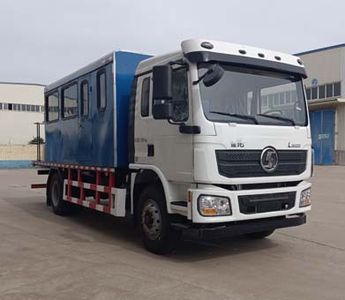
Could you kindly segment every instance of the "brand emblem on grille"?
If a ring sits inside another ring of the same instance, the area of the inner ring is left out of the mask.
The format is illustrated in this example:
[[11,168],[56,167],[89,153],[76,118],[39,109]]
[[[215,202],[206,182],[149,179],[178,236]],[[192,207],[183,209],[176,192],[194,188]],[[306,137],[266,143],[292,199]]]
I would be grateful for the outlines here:
[[267,147],[262,151],[260,160],[261,166],[263,169],[265,171],[269,173],[274,171],[277,168],[278,164],[278,156],[277,152],[274,148],[270,147]]

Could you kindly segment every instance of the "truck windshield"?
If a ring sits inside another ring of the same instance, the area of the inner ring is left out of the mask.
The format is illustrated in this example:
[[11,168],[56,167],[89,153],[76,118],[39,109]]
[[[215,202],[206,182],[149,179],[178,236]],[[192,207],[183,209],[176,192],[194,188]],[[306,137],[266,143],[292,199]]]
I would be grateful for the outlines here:
[[[205,86],[201,80],[200,85],[200,91],[203,109],[205,115],[208,120],[216,122],[232,122],[236,123],[249,124],[289,126],[307,126],[307,121],[306,108],[302,78],[298,75],[274,72],[244,67],[225,65],[221,65],[224,70],[224,75],[217,83],[209,87]],[[198,66],[199,77],[203,75],[210,67],[210,63],[203,63]]]

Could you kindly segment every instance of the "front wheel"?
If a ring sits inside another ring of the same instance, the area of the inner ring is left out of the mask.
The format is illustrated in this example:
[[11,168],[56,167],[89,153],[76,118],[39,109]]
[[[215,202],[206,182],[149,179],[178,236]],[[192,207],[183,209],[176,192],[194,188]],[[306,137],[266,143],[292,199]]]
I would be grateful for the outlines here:
[[170,225],[169,216],[167,212],[164,193],[163,193],[162,189],[156,186],[150,186],[144,190],[140,196],[138,206],[138,222],[144,245],[147,250],[156,254],[166,254],[172,251],[179,237],[180,233],[172,229]]

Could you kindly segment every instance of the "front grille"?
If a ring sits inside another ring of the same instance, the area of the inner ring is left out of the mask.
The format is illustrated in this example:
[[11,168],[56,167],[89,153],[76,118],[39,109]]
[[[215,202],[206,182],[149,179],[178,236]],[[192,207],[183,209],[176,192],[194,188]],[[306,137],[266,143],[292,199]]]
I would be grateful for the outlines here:
[[301,181],[292,181],[290,182],[275,182],[265,183],[245,184],[236,184],[238,185],[232,184],[227,184],[229,185],[223,184],[214,184],[217,186],[231,191],[240,190],[264,189],[281,188],[297,186]]
[[264,171],[260,164],[261,150],[216,150],[216,156],[219,174],[223,176],[231,178],[242,177],[278,176],[294,175],[298,175],[304,172],[306,168],[307,152],[306,150],[277,150],[278,158],[278,165],[275,171],[268,173]]
[[292,208],[295,204],[295,200],[296,192],[286,192],[282,193],[253,195],[238,196],[240,212],[244,214],[251,214],[269,212],[287,210]]

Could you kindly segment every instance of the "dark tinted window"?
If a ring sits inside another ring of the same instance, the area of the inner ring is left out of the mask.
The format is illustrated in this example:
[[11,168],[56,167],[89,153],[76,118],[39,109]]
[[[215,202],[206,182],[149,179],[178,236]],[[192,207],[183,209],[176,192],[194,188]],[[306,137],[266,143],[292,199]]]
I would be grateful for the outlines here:
[[336,82],[338,83],[334,83],[334,96],[340,96],[341,94],[341,87],[340,82]]
[[311,90],[311,99],[317,99],[317,94],[318,88],[317,87],[313,87]]
[[63,118],[65,118],[72,117],[77,115],[77,108],[78,104],[77,99],[78,95],[77,88],[77,84],[74,84],[62,90],[62,100]]
[[333,84],[327,84],[326,87],[326,97],[332,97],[333,95]]
[[326,95],[325,90],[325,85],[321,85],[320,87],[319,85],[319,98],[321,99],[325,98]]
[[172,120],[176,122],[186,121],[188,118],[188,92],[187,75],[187,71],[184,67],[180,69],[173,71],[172,79],[173,81],[172,89],[173,87],[173,93],[174,115]]
[[141,116],[146,117],[149,115],[149,103],[150,85],[150,78],[148,77],[144,79],[142,83],[141,98]]
[[81,115],[83,116],[87,116],[89,112],[89,86],[88,81],[84,80],[81,84],[80,90],[81,94]]
[[[47,107],[46,112],[46,120],[49,121],[53,121],[58,120],[59,116],[59,106],[58,93],[57,91],[47,97],[46,107]],[[27,110],[27,105],[22,105],[22,110]]]
[[104,110],[106,107],[107,100],[106,97],[106,75],[105,71],[101,71],[101,72],[97,74],[97,101],[98,107],[100,110]]
[[312,89],[308,88],[306,90],[306,96],[308,100],[311,99],[311,90]]

